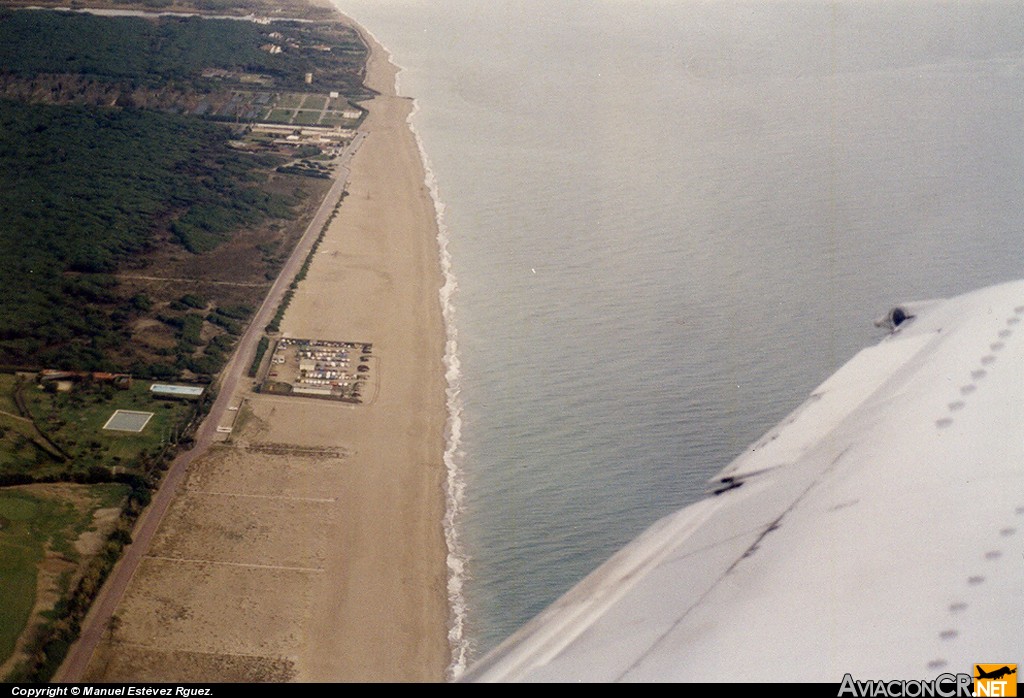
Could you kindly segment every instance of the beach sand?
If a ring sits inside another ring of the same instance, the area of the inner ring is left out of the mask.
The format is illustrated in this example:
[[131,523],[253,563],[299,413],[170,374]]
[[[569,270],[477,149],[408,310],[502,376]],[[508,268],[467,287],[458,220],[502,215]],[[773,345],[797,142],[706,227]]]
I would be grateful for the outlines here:
[[443,450],[445,425],[444,328],[438,292],[441,285],[435,214],[415,139],[406,122],[413,102],[394,95],[394,69],[382,49],[366,37],[372,48],[366,82],[383,94],[365,105],[371,111],[361,130],[369,134],[353,159],[349,190],[284,318],[281,331],[293,337],[372,343],[372,379],[362,405],[251,393],[248,384],[237,392],[234,432],[194,464],[117,610],[116,621],[89,663],[85,681],[440,681],[449,663],[446,546],[442,522],[445,511]]

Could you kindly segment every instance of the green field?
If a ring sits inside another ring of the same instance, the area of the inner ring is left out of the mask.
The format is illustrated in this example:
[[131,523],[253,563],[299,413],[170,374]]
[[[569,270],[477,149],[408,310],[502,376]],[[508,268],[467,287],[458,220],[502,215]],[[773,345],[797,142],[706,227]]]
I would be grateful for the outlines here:
[[320,112],[316,111],[299,111],[294,119],[294,123],[304,125],[314,125],[318,123],[320,115]]
[[295,111],[288,109],[273,109],[267,118],[268,121],[276,123],[290,123]]
[[73,486],[75,491],[83,493],[79,505],[31,492],[31,487],[0,490],[0,587],[3,591],[3,602],[0,606],[0,663],[6,660],[14,649],[16,640],[25,627],[36,599],[38,567],[49,550],[72,562],[80,562],[73,543],[83,531],[89,529],[94,511],[98,508],[120,506],[129,488],[118,483],[88,486]]
[[[172,436],[176,428],[180,431],[193,403],[153,399],[149,392],[150,381],[135,381],[129,390],[121,390],[108,386],[77,388],[71,393],[50,393],[35,385],[28,386],[24,391],[25,399],[33,418],[52,440],[74,458],[74,469],[84,469],[89,466],[110,463],[127,465],[142,454],[155,451]],[[152,412],[153,416],[142,432],[136,433],[102,430],[103,426],[116,409]]]
[[287,93],[281,95],[276,102],[275,106],[280,109],[294,109],[300,107],[304,101],[305,95],[298,93]]
[[[21,394],[31,415],[32,422],[19,418],[14,410],[5,410],[0,415],[0,476],[28,476],[34,479],[85,475],[90,473],[94,476],[107,472],[112,465],[136,472],[159,452],[167,441],[179,434],[194,409],[194,403],[154,399],[149,392],[150,381],[135,381],[129,390],[120,390],[108,385],[76,384],[72,392],[49,392],[30,379],[22,383]],[[152,412],[153,416],[140,433],[106,430],[102,428],[113,412],[118,409]],[[16,388],[15,376],[0,373],[0,405],[10,403]]]
[[328,98],[317,95],[308,95],[305,100],[302,106],[303,109],[318,110],[323,110],[328,101]]

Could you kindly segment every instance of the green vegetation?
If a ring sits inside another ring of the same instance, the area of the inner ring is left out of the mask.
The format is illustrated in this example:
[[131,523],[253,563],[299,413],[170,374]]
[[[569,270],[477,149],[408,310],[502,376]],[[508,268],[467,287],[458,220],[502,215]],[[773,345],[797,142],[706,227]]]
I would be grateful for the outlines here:
[[235,306],[230,306],[216,309],[216,313],[225,317],[240,320],[244,320],[251,316],[254,310],[251,306],[239,305]]
[[6,413],[12,416],[18,414],[18,406],[13,395],[13,388],[15,381],[15,375],[0,373],[0,413]]
[[24,402],[20,395],[21,380],[12,375],[0,373],[0,478],[11,473],[22,473],[39,469],[45,470],[49,465],[64,463],[68,457],[60,448],[48,440],[25,413]]
[[191,78],[207,67],[232,68],[238,66],[251,66],[258,70],[284,70],[283,54],[271,55],[258,49],[266,41],[259,30],[270,31],[253,23],[224,20],[205,20],[197,18],[170,19],[158,22],[136,17],[108,18],[85,14],[58,13],[43,11],[0,12],[0,63],[10,73],[31,74],[52,72],[55,64],[62,66],[60,72],[119,78],[139,78],[156,81]]
[[7,292],[0,296],[0,364],[29,365],[96,370],[113,368],[109,350],[127,342],[126,325],[146,302],[125,304],[118,296],[116,280],[110,275],[126,260],[149,249],[162,226],[167,227],[189,251],[200,252],[218,245],[240,226],[255,224],[268,217],[290,217],[293,200],[261,191],[257,184],[265,177],[251,157],[227,148],[228,134],[220,127],[185,117],[141,111],[69,107],[31,106],[0,100],[0,131],[7,135],[0,143],[0,214],[0,272]]
[[[114,4],[120,7],[129,8],[168,10],[173,6],[184,11],[196,11],[239,16],[253,14],[267,15],[271,14],[312,20],[330,18],[332,11],[330,7],[309,3],[303,0],[113,0]],[[53,6],[68,6],[67,0],[19,0],[17,4],[48,7]],[[110,6],[110,0],[73,0],[71,5],[75,7],[97,7],[106,8]]]
[[[215,198],[202,198],[194,201],[187,212],[171,224],[171,230],[190,252],[203,252],[213,249],[226,239],[227,235],[242,226],[258,224],[263,218],[292,218],[291,207],[295,202],[278,195],[269,194],[254,187],[228,186]],[[235,164],[243,168],[252,164],[239,157]]]
[[308,95],[303,105],[302,109],[309,110],[323,110],[328,102],[328,98],[317,95]]
[[[78,632],[79,623],[129,538],[135,520],[150,498],[150,490],[175,452],[175,440],[187,440],[213,396],[198,402],[165,401],[152,398],[147,383],[137,381],[128,389],[118,389],[106,382],[82,377],[69,392],[51,390],[25,377],[0,374],[0,406],[14,406],[24,417],[14,416],[19,424],[32,423],[40,442],[61,444],[57,454],[23,463],[9,457],[0,466],[0,485],[70,481],[96,485],[88,489],[94,502],[85,512],[75,498],[69,503],[58,493],[50,503],[36,504],[19,489],[0,489],[0,587],[5,591],[0,609],[0,650],[8,651],[23,628],[36,588],[35,575],[45,550],[78,568],[56,591],[61,599],[31,640],[25,659],[7,679],[19,681],[45,681],[53,674]],[[121,514],[95,556],[80,562],[72,545],[97,507],[119,507]],[[144,430],[138,433],[105,431],[101,428],[115,409],[132,409],[154,413]],[[18,529],[11,523],[17,519],[30,522]],[[69,519],[76,510],[81,517]]]
[[[45,529],[57,521],[53,511],[48,511],[39,517],[39,500],[10,491],[0,491],[0,588],[4,588],[4,603],[0,605],[0,657],[6,658],[13,652],[16,641],[28,621],[35,600],[37,567],[42,558],[43,550],[49,536]],[[37,524],[33,531],[32,522]]]
[[286,291],[276,311],[274,316],[265,328],[267,332],[275,333],[280,331],[280,324],[289,305],[294,295],[294,281],[293,287]]
[[191,294],[170,303],[167,312],[157,313],[157,319],[166,326],[173,329],[177,343],[173,351],[174,363],[151,363],[147,365],[136,364],[131,368],[134,375],[163,379],[177,376],[184,370],[190,371],[202,380],[208,380],[219,372],[236,342],[236,338],[243,334],[245,321],[253,314],[253,307],[246,305],[207,308],[206,300]]
[[204,309],[207,305],[207,301],[201,297],[195,294],[190,293],[185,295],[178,301],[182,306],[197,309]]
[[19,636],[28,622],[36,598],[38,566],[48,552],[58,554],[63,560],[73,563],[80,558],[73,544],[80,534],[90,528],[93,513],[97,508],[121,506],[128,491],[126,486],[112,483],[84,487],[80,490],[89,504],[81,507],[56,498],[37,495],[23,488],[0,490],[0,589],[4,589],[3,602],[0,606],[0,660],[10,657]]
[[294,110],[288,109],[282,109],[273,109],[266,119],[271,122],[277,122],[290,123],[295,113]]
[[14,682],[45,682],[52,677],[78,634],[81,622],[95,596],[127,543],[131,541],[130,530],[142,507],[148,500],[148,490],[134,482],[127,485],[99,485],[89,489],[94,498],[92,506],[80,511],[79,525],[64,529],[65,537],[54,539],[59,546],[61,540],[71,542],[84,527],[95,508],[122,504],[122,513],[98,550],[87,559],[79,562],[71,575],[63,575],[59,581],[60,599],[51,611],[44,614],[44,622],[40,623],[30,637],[23,661],[19,662],[4,680]]
[[252,378],[256,376],[265,354],[269,346],[269,340],[267,336],[262,336],[258,343],[256,352],[252,363],[248,371],[248,376]]
[[303,125],[316,125],[320,118],[320,112],[303,110],[298,112],[294,120],[296,124]]
[[[87,472],[90,467],[113,463],[129,465],[144,455],[159,452],[172,437],[183,430],[193,411],[193,404],[185,402],[155,400],[149,392],[149,381],[134,381],[130,389],[121,390],[109,385],[82,384],[69,392],[48,392],[32,382],[22,390],[32,419],[53,441],[71,456],[72,463],[59,466],[63,472]],[[153,416],[143,431],[139,433],[103,430],[103,426],[116,409],[153,412]],[[31,470],[37,474],[44,472],[39,464]]]
[[66,457],[39,435],[31,421],[8,414],[0,414],[0,474],[7,472],[18,472],[28,469],[46,468],[48,464],[58,464],[66,461]]
[[[0,11],[0,65],[6,73],[31,76],[42,73],[78,74],[104,79],[141,81],[153,85],[198,80],[204,70],[217,69],[269,75],[280,85],[303,86],[306,73],[312,71],[333,85],[363,93],[357,70],[366,52],[353,31],[333,25],[261,24],[231,20],[203,19],[196,17],[165,17],[157,21],[134,17],[112,17],[44,11]],[[274,55],[259,47],[279,40],[269,36],[284,29],[297,47]],[[332,45],[332,52],[317,51],[313,45],[328,42]]]
[[[266,179],[279,160],[232,149],[228,130],[198,119],[137,108],[146,106],[233,121],[253,119],[279,95],[285,104],[325,103],[324,96],[304,94],[306,72],[315,72],[318,89],[341,89],[349,98],[369,94],[360,81],[365,49],[354,31],[338,24],[256,23],[192,18],[114,18],[53,12],[0,10],[0,91],[37,104],[0,99],[0,188],[5,194],[0,200],[0,273],[11,292],[0,297],[0,365],[130,371],[157,378],[214,374],[221,366],[231,338],[208,344],[207,339],[238,334],[245,319],[218,314],[191,319],[136,288],[126,290],[117,277],[128,263],[138,268],[172,242],[197,255],[212,253],[239,231],[256,231],[268,221],[290,219],[300,198],[274,188]],[[273,264],[264,259],[256,278],[270,278]],[[276,55],[260,48],[275,41],[288,49]],[[139,346],[137,327],[147,328],[146,346]],[[163,328],[142,321],[159,315]],[[43,105],[39,101],[82,105],[58,107]],[[295,112],[277,109],[287,122]]]
[[[129,389],[118,389],[107,383],[100,383],[84,379],[75,383],[70,391],[64,392],[47,389],[34,381],[0,373],[0,399],[17,396],[21,414],[0,413],[0,428],[4,432],[0,440],[0,485],[59,480],[92,481],[110,480],[115,466],[119,472],[133,472],[142,475],[172,449],[174,437],[180,437],[194,420],[198,407],[195,403],[159,400],[150,396],[148,381],[135,381]],[[104,425],[116,409],[152,412],[153,416],[143,431],[139,433],[103,430]],[[53,389],[55,383],[44,384]]]
[[301,94],[288,93],[286,94],[282,94],[277,101],[277,106],[281,109],[293,110],[301,106],[304,100],[304,96]]

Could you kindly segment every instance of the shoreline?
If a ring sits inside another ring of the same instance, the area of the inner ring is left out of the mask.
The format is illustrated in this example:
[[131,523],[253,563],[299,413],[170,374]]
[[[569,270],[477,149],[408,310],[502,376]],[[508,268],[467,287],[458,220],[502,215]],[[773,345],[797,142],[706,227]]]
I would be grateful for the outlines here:
[[[372,134],[386,131],[397,140],[404,151],[398,160],[406,166],[408,204],[416,209],[415,232],[411,227],[404,235],[414,234],[415,240],[404,239],[420,247],[417,262],[428,282],[419,295],[424,308],[433,306],[420,317],[430,326],[424,329],[434,350],[430,354],[433,395],[444,400],[433,407],[443,426],[429,438],[435,443],[431,449],[441,457],[442,477],[430,489],[441,499],[434,502],[432,519],[442,530],[441,547],[436,551],[442,560],[445,583],[440,615],[435,614],[434,626],[438,618],[445,638],[446,659],[443,678],[451,678],[464,668],[464,651],[461,651],[462,614],[453,610],[452,583],[461,584],[461,570],[453,570],[454,530],[450,523],[453,509],[451,453],[458,438],[452,439],[451,410],[451,352],[454,347],[447,300],[451,293],[452,278],[446,268],[442,232],[442,211],[422,144],[411,121],[418,107],[414,99],[398,94],[400,68],[393,60],[390,51],[365,27],[336,7],[339,16],[359,33],[370,50],[363,83],[380,94],[363,105],[371,109],[365,128]],[[353,205],[359,198],[358,187],[375,175],[359,171],[357,164],[352,173],[351,196],[339,212],[339,226],[345,226],[346,207],[356,220],[362,218]],[[296,336],[301,336],[308,320],[295,312],[293,326],[287,313],[281,329]],[[376,124],[374,108],[383,111],[385,102],[389,118],[395,106],[394,117]],[[379,206],[369,206],[367,212],[374,220],[385,216]],[[424,370],[423,357],[410,357],[420,366],[414,370]],[[310,271],[310,281],[316,283],[316,263]],[[387,160],[390,168],[396,160],[393,153]],[[395,199],[391,197],[389,209],[397,208]],[[293,304],[299,301],[300,288]],[[365,219],[355,225],[361,227]]]
[[442,271],[437,202],[429,188],[420,144],[409,122],[415,103],[394,93],[396,68],[385,50],[359,23],[337,13],[360,32],[370,49],[365,80],[380,95],[367,101],[366,138],[352,159],[347,193],[281,323],[285,335],[372,344],[376,391],[359,406],[253,393],[246,381],[231,393],[231,403],[239,408],[224,417],[232,432],[191,466],[117,610],[118,625],[107,633],[84,673],[88,681],[442,681],[460,669],[453,659],[448,495],[452,475],[448,468],[450,339],[441,300],[449,282]]
[[[453,299],[458,287],[448,246],[449,237],[445,219],[445,206],[441,199],[436,178],[421,137],[413,121],[420,107],[414,98],[410,98],[414,106],[405,121],[415,140],[426,187],[434,207],[438,261],[443,281],[438,293],[444,326],[445,346],[443,361],[445,369],[447,419],[444,450],[446,510],[443,523],[447,547],[449,622],[447,632],[452,659],[446,673],[449,680],[456,678],[468,667],[469,643],[465,631],[467,609],[463,593],[467,557],[458,533],[458,523],[464,507],[464,481],[458,456],[462,429],[461,370],[458,346],[458,336]],[[367,65],[369,74],[372,60],[381,79],[388,77],[389,95],[400,97],[400,78],[403,68],[396,63],[390,51],[372,32],[337,7],[339,15],[358,32],[371,51]],[[366,82],[370,87],[384,94],[383,87]]]

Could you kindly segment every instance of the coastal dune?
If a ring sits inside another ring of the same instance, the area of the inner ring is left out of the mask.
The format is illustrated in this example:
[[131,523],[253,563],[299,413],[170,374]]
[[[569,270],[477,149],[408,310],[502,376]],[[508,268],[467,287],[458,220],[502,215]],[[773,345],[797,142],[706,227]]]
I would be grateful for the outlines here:
[[449,662],[444,470],[446,408],[443,358],[445,331],[438,293],[443,281],[438,255],[436,219],[416,141],[407,122],[413,103],[394,94],[395,69],[381,47],[364,35],[372,50],[366,83],[382,94],[364,105],[370,112],[361,129],[368,134],[352,161],[348,191],[282,321],[283,335],[371,345],[372,377],[361,404],[253,393],[246,383],[231,400],[241,407],[225,418],[233,433],[193,465],[84,675],[89,681],[443,681]]

